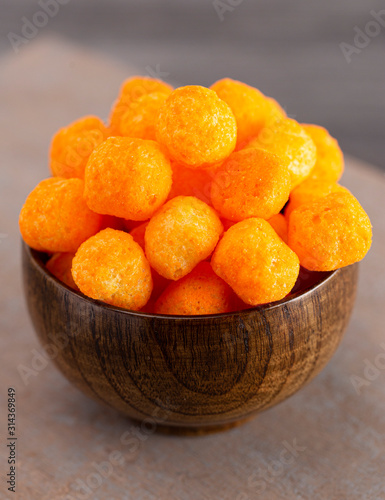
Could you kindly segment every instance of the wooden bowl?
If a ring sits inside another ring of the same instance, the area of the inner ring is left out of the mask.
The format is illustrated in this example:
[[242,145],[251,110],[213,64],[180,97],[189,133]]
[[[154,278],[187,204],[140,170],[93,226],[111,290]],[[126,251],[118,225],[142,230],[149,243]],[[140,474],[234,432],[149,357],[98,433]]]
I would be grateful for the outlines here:
[[297,391],[315,376],[327,363],[335,351],[344,333],[354,304],[358,271],[358,264],[328,273],[310,273],[317,276],[317,282],[281,301],[234,313],[200,316],[168,316],[134,312],[110,306],[88,298],[74,291],[56,279],[44,266],[44,256],[23,244],[23,268],[25,293],[31,318],[41,342],[64,375],[87,395],[146,425],[187,433],[193,432],[202,433],[230,427],[278,403]]

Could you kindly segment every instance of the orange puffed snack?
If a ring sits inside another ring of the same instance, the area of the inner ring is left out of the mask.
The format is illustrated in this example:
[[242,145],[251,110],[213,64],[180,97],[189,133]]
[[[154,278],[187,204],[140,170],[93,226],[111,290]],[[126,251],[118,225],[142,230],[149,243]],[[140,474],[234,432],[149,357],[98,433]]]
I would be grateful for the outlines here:
[[[155,269],[151,269],[153,282],[153,291],[151,296],[151,300],[156,300],[159,296],[164,290],[170,282],[170,281],[159,274]],[[130,235],[133,237],[134,241],[139,244],[143,251],[145,251],[145,232],[149,222],[145,222],[136,227],[130,231]],[[145,311],[150,312],[147,307]],[[152,304],[148,304],[149,307]]]
[[73,279],[83,294],[94,299],[100,300],[109,304],[134,310],[142,308],[150,298],[153,286],[150,267],[142,249],[133,239],[131,235],[124,232],[107,228],[90,238],[80,246],[73,260],[72,269]]
[[212,208],[200,200],[194,197],[179,196],[167,202],[152,218],[147,227],[145,235],[145,243],[146,255],[151,265],[159,274],[168,279],[177,280],[188,274],[200,262],[206,259],[214,249],[223,230],[222,224],[218,216]]
[[211,205],[210,192],[212,179],[216,172],[212,169],[199,170],[188,168],[174,162],[172,162],[171,165],[173,173],[172,186],[168,198],[171,199],[177,196],[193,196],[200,199],[206,203]]
[[159,111],[162,105],[167,98],[167,94],[159,92],[153,92],[155,93],[146,94],[129,104],[128,108],[122,117],[120,124],[121,135],[125,136],[151,140],[156,140],[155,127],[158,117]]
[[219,99],[215,92],[200,86],[184,86],[176,89],[170,94],[160,110],[156,130],[157,140],[167,148],[172,160],[190,168],[206,168],[217,164],[227,158],[234,149],[236,144],[237,128],[234,116],[230,108],[223,100]]
[[158,92],[164,93],[168,95],[172,92],[173,88],[168,84],[160,80],[148,77],[135,76],[126,80],[121,87],[119,96],[112,108],[110,116],[110,127],[111,135],[122,135],[120,126],[122,118],[133,102],[148,94]]
[[229,105],[235,117],[237,124],[237,149],[250,139],[256,136],[267,123],[272,123],[287,116],[285,112],[275,100],[266,96],[257,89],[239,81],[233,80],[229,78],[224,78],[214,83],[210,88],[216,92],[219,97]]
[[172,181],[172,172],[169,160],[156,142],[134,138],[120,137],[110,137],[93,152],[87,164],[85,176],[85,190],[84,195],[88,205],[95,212],[132,220],[143,221],[149,219],[152,215],[166,200],[170,190]]
[[158,314],[181,315],[194,315],[213,314],[230,312],[233,293],[230,287],[220,278],[214,273],[209,262],[201,262],[187,275],[181,279],[170,284],[158,299],[155,304],[154,311]]
[[315,200],[323,197],[335,192],[349,192],[346,188],[334,182],[331,182],[327,180],[321,180],[310,178],[308,178],[297,186],[290,194],[290,200],[285,209],[285,216],[288,221],[293,210],[302,205],[310,203]]
[[312,139],[305,131],[295,120],[287,118],[273,123],[262,129],[258,136],[247,145],[247,148],[254,147],[265,149],[281,157],[287,161],[291,175],[292,189],[304,180],[309,175],[315,164],[317,154],[315,145]]
[[27,198],[20,214],[19,223],[21,233],[24,240],[29,246],[39,251],[52,252],[75,252],[81,243],[100,230],[102,217],[89,209],[83,197],[84,183],[81,179],[68,179],[53,177],[40,182]]
[[214,207],[221,216],[229,220],[240,221],[252,217],[259,217],[267,219],[280,212],[288,199],[291,187],[290,173],[286,163],[279,157],[265,150],[254,148],[250,148],[233,153],[215,173],[211,186],[211,200]]
[[291,290],[295,284],[299,273],[299,260],[297,256],[282,240],[266,220],[258,218],[250,218],[236,224],[225,233],[214,252],[211,263],[216,274],[226,281],[244,302],[251,305],[256,305],[279,300],[285,297]]
[[78,290],[78,288],[73,279],[71,272],[72,265],[72,261],[75,255],[74,253],[56,253],[46,262],[46,268],[58,279],[73,289]]
[[281,239],[287,244],[288,242],[288,224],[286,219],[284,215],[280,213],[275,215],[267,221],[269,222],[269,223],[273,228]]
[[343,154],[336,139],[332,137],[326,129],[320,126],[309,124],[302,124],[302,126],[306,132],[312,139],[316,146],[317,152],[317,157],[315,165],[308,177],[321,180],[327,180],[330,182],[337,182],[342,176],[344,168],[344,161]]
[[52,140],[50,152],[50,168],[53,175],[66,178],[84,178],[84,172],[89,157],[94,149],[104,141],[109,136],[109,131],[100,119],[95,116],[86,116],[59,130],[55,135]]
[[302,205],[293,211],[290,216],[288,237],[289,245],[298,255],[302,266],[311,271],[331,271],[357,262],[364,258],[371,245],[372,230],[369,218],[355,197],[350,192],[334,192],[309,204]]

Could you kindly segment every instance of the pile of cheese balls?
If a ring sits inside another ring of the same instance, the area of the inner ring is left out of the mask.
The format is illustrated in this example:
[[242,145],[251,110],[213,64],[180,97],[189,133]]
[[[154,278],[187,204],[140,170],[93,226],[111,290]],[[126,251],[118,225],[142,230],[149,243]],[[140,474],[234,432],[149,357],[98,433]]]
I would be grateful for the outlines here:
[[228,78],[216,82],[209,88],[193,85],[174,89],[163,81],[144,77],[134,77],[126,80],[112,109],[108,126],[95,116],[84,117],[58,131],[53,139],[50,154],[51,177],[40,182],[27,198],[20,215],[20,228],[23,239],[33,249],[50,254],[46,269],[69,286],[94,299],[132,310],[177,315],[193,315],[223,313],[280,300],[289,294],[296,283],[301,266],[310,271],[330,271],[360,261],[370,249],[372,233],[369,218],[354,196],[338,183],[344,168],[343,156],[336,140],[322,127],[300,123],[288,117],[278,103],[255,88]]

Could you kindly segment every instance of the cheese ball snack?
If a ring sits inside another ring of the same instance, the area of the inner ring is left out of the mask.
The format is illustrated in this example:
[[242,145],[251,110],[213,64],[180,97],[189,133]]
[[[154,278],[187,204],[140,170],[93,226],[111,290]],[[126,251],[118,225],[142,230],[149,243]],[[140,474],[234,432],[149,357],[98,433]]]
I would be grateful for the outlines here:
[[152,215],[165,201],[169,193],[172,182],[172,174],[170,162],[158,144],[153,141],[123,137],[110,137],[93,152],[86,167],[84,196],[89,207],[95,212],[132,220],[143,221],[149,219]]
[[342,186],[333,182],[326,180],[321,180],[310,178],[308,178],[296,187],[290,194],[290,199],[285,209],[285,216],[288,221],[293,210],[302,205],[310,203],[315,200],[334,192],[348,192],[348,190]]
[[323,180],[331,182],[337,182],[342,176],[344,168],[344,161],[343,154],[336,139],[332,137],[326,129],[320,126],[309,124],[301,124],[306,133],[312,138],[317,150],[317,157],[315,165],[308,178]]
[[172,160],[190,168],[207,168],[215,165],[227,158],[234,149],[236,144],[237,128],[234,116],[229,106],[217,96],[215,92],[206,88],[198,86],[179,87],[170,94],[160,110],[156,130],[157,141],[166,147]]
[[305,131],[295,120],[286,118],[273,123],[262,129],[258,136],[247,145],[247,148],[254,147],[265,149],[281,157],[287,161],[291,175],[292,189],[302,182],[310,173],[315,165],[317,152],[316,147],[312,139]]
[[286,219],[284,215],[280,213],[275,215],[271,218],[268,221],[280,238],[287,244],[288,242],[288,224]]
[[[153,291],[151,297],[153,301],[157,299],[167,286],[171,282],[159,274],[156,270],[151,268],[153,283]],[[145,222],[136,227],[130,231],[130,234],[137,243],[139,244],[143,251],[145,251],[145,232],[149,222]],[[148,307],[145,309],[149,312]]]
[[148,77],[135,76],[126,80],[121,86],[120,93],[111,110],[110,119],[110,131],[111,135],[121,135],[121,120],[125,113],[129,108],[131,104],[145,95],[156,92],[160,92],[168,95],[173,91],[172,87],[168,84],[160,80]]
[[73,279],[83,294],[94,299],[102,301],[112,305],[133,310],[138,310],[145,306],[150,297],[153,287],[150,267],[142,249],[133,239],[131,235],[124,232],[107,228],[90,238],[80,246],[73,260],[72,269]]
[[72,261],[75,255],[74,253],[56,253],[46,262],[46,268],[58,279],[64,283],[68,286],[76,290],[79,290],[73,279],[71,272],[72,265]]
[[371,246],[372,232],[370,220],[361,206],[354,196],[348,192],[334,192],[309,204],[303,205],[292,211],[289,222],[288,240],[290,248],[295,251],[299,258],[302,266],[311,271],[331,271],[360,261],[366,254]]
[[230,311],[233,293],[230,287],[220,278],[214,273],[209,262],[201,262],[187,275],[181,279],[169,285],[155,303],[154,312],[158,314],[185,315],[197,315],[222,313]]
[[215,174],[215,170],[213,169],[200,170],[187,168],[182,165],[172,162],[171,165],[173,174],[172,177],[172,186],[168,198],[171,199],[177,196],[193,196],[200,199],[206,203],[211,205],[210,192],[212,179]]
[[360,261],[370,248],[372,234],[369,218],[352,194],[337,183],[343,172],[343,156],[337,141],[322,126],[301,124],[289,118],[277,102],[249,85],[227,78],[215,82],[210,89],[195,84],[175,89],[158,79],[137,76],[125,81],[112,108],[108,127],[96,115],[85,116],[58,131],[52,139],[50,154],[50,168],[54,177],[43,181],[30,193],[21,211],[19,221],[22,237],[29,246],[48,255],[42,257],[48,271],[69,286],[89,296],[113,305],[151,313],[186,315],[212,314],[237,311],[278,300],[322,278],[321,274]]
[[214,272],[227,282],[235,292],[246,304],[253,305],[263,304],[282,299],[289,293],[295,284],[299,273],[299,260],[297,256],[282,240],[267,221],[259,218],[250,218],[236,224],[226,232],[215,249],[211,262]]
[[86,116],[59,130],[55,135],[52,140],[50,151],[50,168],[53,175],[66,178],[84,178],[84,172],[89,157],[94,149],[107,139],[109,131],[100,119],[95,116]]
[[146,255],[151,265],[159,274],[168,279],[177,280],[188,274],[200,262],[206,259],[213,251],[223,230],[221,222],[214,210],[202,201],[194,197],[179,196],[167,202],[152,218],[147,227],[145,235],[145,243]]
[[210,88],[216,92],[219,97],[229,105],[235,117],[237,124],[237,150],[249,140],[257,135],[264,126],[268,123],[272,123],[287,116],[285,112],[274,99],[267,97],[257,89],[246,84],[229,78],[224,78],[214,83]]
[[35,250],[47,252],[75,252],[81,243],[99,231],[102,223],[102,217],[89,209],[83,197],[84,183],[81,179],[67,179],[54,177],[41,181],[38,185],[28,196],[21,211],[19,221],[20,231],[25,242]]
[[252,217],[259,217],[267,219],[280,212],[288,199],[291,187],[291,179],[289,170],[286,163],[279,157],[263,149],[250,148],[233,153],[215,173],[211,186],[211,200],[214,207],[221,216],[229,220],[240,221]]
[[167,94],[159,92],[153,92],[155,93],[146,94],[142,96],[135,101],[129,104],[127,109],[121,119],[120,126],[121,135],[125,136],[151,140],[156,140],[155,125],[158,118],[159,111],[162,105],[167,98]]

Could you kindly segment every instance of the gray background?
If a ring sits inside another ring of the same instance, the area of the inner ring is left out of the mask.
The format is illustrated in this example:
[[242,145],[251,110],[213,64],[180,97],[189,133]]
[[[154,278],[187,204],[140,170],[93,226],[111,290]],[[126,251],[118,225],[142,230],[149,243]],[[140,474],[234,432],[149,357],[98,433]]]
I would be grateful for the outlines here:
[[[353,54],[349,65],[339,47],[342,42],[354,44],[355,27],[365,30],[367,23],[373,19],[370,10],[385,11],[385,2],[366,0],[242,0],[221,0],[229,5],[236,5],[232,11],[226,11],[220,20],[213,0],[69,0],[38,34],[55,34],[135,65],[140,73],[146,74],[148,66],[166,73],[168,81],[178,84],[200,84],[207,85],[224,76],[236,78],[256,86],[266,93],[278,99],[290,116],[304,122],[313,122],[326,126],[339,140],[345,151],[385,169],[384,141],[385,87],[385,27],[357,54]],[[21,34],[23,15],[29,19],[41,8],[36,0],[0,0],[1,54],[13,51],[6,34],[10,32]]]

